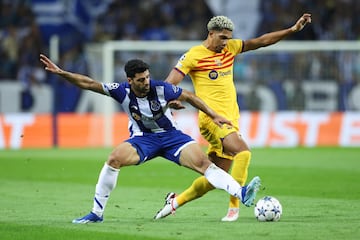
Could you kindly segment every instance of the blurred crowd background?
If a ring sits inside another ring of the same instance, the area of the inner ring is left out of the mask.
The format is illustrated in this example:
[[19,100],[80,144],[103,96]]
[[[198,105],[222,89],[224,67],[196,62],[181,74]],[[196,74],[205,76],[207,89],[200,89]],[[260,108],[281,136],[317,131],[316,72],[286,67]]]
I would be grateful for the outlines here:
[[[22,109],[26,110],[26,105],[32,103],[27,98],[31,99],[30,87],[51,84],[38,59],[40,53],[49,54],[49,42],[52,35],[57,34],[61,38],[59,65],[68,70],[89,75],[89,64],[84,49],[88,43],[99,43],[110,40],[202,40],[207,36],[206,23],[213,16],[218,14],[211,7],[210,1],[202,0],[183,0],[179,1],[165,0],[91,0],[87,1],[75,0],[0,0],[0,82],[5,81],[20,82],[24,88]],[[357,15],[360,11],[360,0],[257,0],[256,13],[259,17],[250,36],[245,37],[255,37],[265,33],[289,27],[305,12],[311,13],[313,20],[311,25],[306,26],[306,30],[291,36],[286,40],[360,40],[360,19]],[[251,82],[255,85],[264,84],[270,85],[277,81],[281,82],[284,78],[300,82],[314,79],[335,81],[340,84],[345,82],[354,87],[360,80],[360,53],[329,53],[325,54],[315,53],[299,55],[293,58],[285,53],[275,56],[265,57],[261,62],[255,61],[251,54],[236,63],[234,70],[237,82]],[[65,99],[67,103],[60,104],[58,111],[73,111],[81,91],[61,81],[57,87],[73,96]],[[256,110],[256,98],[250,98],[254,101],[243,107]],[[234,29],[238,37],[243,38],[239,29]],[[297,71],[302,71],[302,79],[298,79]],[[330,57],[336,61],[327,61]],[[237,0],[244,3],[247,1]]]

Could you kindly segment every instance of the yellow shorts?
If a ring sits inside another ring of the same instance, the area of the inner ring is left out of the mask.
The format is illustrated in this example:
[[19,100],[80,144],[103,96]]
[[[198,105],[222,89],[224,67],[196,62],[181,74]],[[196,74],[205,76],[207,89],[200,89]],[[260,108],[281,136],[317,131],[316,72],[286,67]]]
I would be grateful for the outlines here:
[[223,150],[222,139],[231,133],[239,131],[238,120],[232,122],[233,126],[225,125],[221,128],[217,125],[215,124],[211,118],[204,114],[199,114],[199,126],[201,135],[208,141],[209,145],[207,152],[208,154],[212,152],[215,152],[218,157],[220,157],[232,160],[234,156],[227,155],[223,153]]

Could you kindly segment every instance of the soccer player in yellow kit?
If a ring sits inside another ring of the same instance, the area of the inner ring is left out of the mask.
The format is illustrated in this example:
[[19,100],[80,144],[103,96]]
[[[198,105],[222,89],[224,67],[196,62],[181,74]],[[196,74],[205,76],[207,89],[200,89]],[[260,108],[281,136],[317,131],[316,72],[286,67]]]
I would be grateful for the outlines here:
[[[196,95],[199,97],[219,114],[230,120],[233,126],[228,126],[221,128],[212,122],[210,118],[205,114],[199,111],[199,126],[202,136],[209,142],[208,155],[211,161],[226,171],[229,171],[231,166],[231,174],[243,187],[247,179],[251,155],[250,149],[239,133],[239,108],[237,102],[236,91],[233,79],[233,64],[236,55],[248,51],[253,50],[273,44],[281,40],[292,33],[302,30],[306,24],[311,22],[311,15],[305,12],[292,27],[278,31],[272,32],[250,40],[232,39],[232,33],[235,26],[230,19],[224,16],[215,16],[207,23],[208,33],[207,39],[201,45],[195,46],[188,50],[179,60],[175,67],[170,73],[166,81],[176,85],[180,83],[187,73],[191,78],[194,86]],[[191,186],[180,194],[170,193],[166,196],[165,206],[155,215],[155,219],[163,218],[174,212],[179,207],[190,201],[200,197],[214,188],[203,176],[195,179]],[[237,221],[239,214],[239,200],[231,195],[228,212],[226,216],[222,218],[222,221]],[[174,103],[175,109],[184,107],[179,103]]]

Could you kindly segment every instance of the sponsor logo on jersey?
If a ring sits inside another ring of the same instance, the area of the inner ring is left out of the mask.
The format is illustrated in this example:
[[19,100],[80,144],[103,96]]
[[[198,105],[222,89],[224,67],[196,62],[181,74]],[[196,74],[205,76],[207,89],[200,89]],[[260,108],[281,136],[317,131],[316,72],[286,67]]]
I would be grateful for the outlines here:
[[229,75],[231,75],[232,71],[231,73],[231,70],[229,70],[225,72],[219,72],[219,75],[223,77]]
[[218,72],[215,70],[211,70],[209,73],[209,78],[212,80],[214,80],[218,78]]
[[145,121],[152,121],[160,119],[163,114],[162,112],[161,112],[157,114],[152,117],[147,117],[143,115],[141,117],[142,120]]

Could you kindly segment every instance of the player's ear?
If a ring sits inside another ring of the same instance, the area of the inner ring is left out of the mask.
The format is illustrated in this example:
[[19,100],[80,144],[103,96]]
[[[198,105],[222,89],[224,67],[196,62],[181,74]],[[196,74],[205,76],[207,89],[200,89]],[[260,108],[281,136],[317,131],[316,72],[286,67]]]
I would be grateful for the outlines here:
[[132,78],[128,77],[127,76],[128,83],[131,84],[132,80]]

